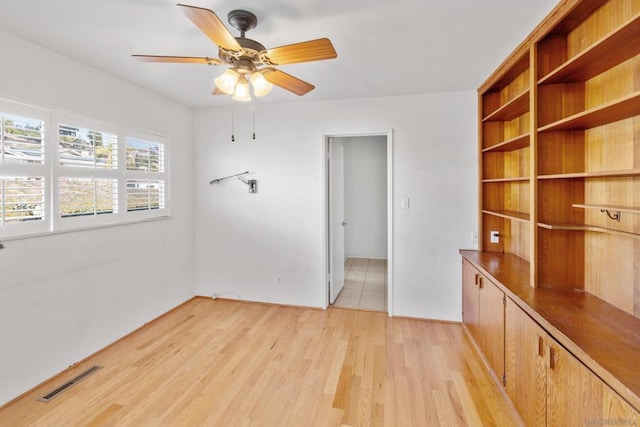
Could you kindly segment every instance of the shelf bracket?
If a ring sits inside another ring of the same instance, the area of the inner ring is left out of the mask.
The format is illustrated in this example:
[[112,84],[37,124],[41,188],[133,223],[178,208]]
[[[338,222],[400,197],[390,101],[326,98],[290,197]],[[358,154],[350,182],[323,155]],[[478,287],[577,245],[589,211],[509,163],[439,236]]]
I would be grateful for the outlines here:
[[606,213],[609,218],[618,222],[620,222],[621,216],[621,212],[619,211],[613,211],[613,212],[607,209],[601,209],[600,211],[604,213]]

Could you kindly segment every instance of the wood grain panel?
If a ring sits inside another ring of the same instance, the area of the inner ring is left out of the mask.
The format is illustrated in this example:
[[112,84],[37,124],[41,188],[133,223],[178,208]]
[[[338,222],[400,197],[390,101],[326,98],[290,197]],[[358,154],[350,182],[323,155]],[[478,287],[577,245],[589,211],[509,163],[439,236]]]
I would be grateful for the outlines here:
[[591,261],[585,264],[585,291],[586,291],[633,315],[634,311],[634,297],[635,269],[634,250],[637,240],[615,235],[596,233],[587,233],[585,237],[585,257]]
[[639,143],[635,141],[635,123],[638,119],[630,118],[609,124],[586,130],[584,133],[585,139],[585,163],[584,170],[589,172],[602,171],[612,171],[630,169],[635,168],[634,156],[629,154],[635,152],[635,146]]
[[547,363],[547,426],[564,426],[583,425],[586,420],[592,420],[601,419],[598,412],[598,405],[602,400],[603,385],[589,375],[587,369],[576,359],[554,341],[549,339],[546,353]]
[[585,263],[584,252],[585,239],[584,232],[578,231],[548,230],[538,227],[538,281],[537,286],[542,288],[565,289],[584,289],[584,267]]
[[568,57],[571,58],[601,39],[606,35],[632,17],[640,11],[640,2],[637,0],[609,0],[587,17],[569,33],[567,35],[567,49]]
[[480,275],[479,271],[468,262],[463,259],[462,282],[462,306],[463,322],[467,328],[474,337],[477,337],[477,333],[479,321],[479,295],[478,286]]
[[570,224],[582,224],[584,221],[584,210],[574,208],[572,204],[580,204],[584,203],[584,192],[585,184],[583,179],[568,179],[566,180],[544,180],[538,182],[538,218],[539,222],[547,223]]
[[489,122],[481,123],[482,148],[487,148],[499,144],[505,140],[504,133],[504,126],[502,122]]
[[584,131],[569,131],[567,132],[551,132],[538,134],[537,156],[538,160],[538,175],[544,175],[581,172],[585,171],[585,142]]
[[[546,368],[544,356],[545,352],[544,345],[541,349],[538,344],[543,343],[547,336],[546,332],[527,316],[512,300],[508,298],[505,309],[505,361],[506,391],[520,415],[526,425],[531,426],[546,425]],[[539,355],[539,350],[543,351]]]
[[629,77],[633,76],[634,70],[638,69],[638,57],[623,62],[604,72],[586,81],[584,86],[585,94],[585,105],[584,109],[587,110],[611,102],[629,95],[635,92],[634,83],[634,79]]
[[494,373],[501,379],[504,372],[504,330],[505,324],[503,299],[505,294],[500,290],[487,278],[483,277],[479,285],[479,324],[478,322],[479,345]]
[[576,83],[568,83],[538,86],[538,126],[541,127],[581,112],[585,110],[585,98],[584,83],[580,82]]
[[567,59],[567,42],[565,34],[559,35],[550,35],[538,43],[538,57],[537,55],[538,73],[539,76],[545,76],[563,64]]

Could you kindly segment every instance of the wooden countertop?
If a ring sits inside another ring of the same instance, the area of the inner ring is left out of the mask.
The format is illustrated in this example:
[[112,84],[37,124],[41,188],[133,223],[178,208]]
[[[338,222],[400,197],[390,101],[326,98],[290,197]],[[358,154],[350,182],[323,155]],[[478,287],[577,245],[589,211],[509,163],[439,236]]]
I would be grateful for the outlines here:
[[637,318],[590,294],[580,290],[559,290],[530,287],[529,262],[511,254],[481,252],[469,250],[459,250],[462,256],[484,274],[490,277],[506,294],[562,345],[638,410],[640,410],[640,319]]

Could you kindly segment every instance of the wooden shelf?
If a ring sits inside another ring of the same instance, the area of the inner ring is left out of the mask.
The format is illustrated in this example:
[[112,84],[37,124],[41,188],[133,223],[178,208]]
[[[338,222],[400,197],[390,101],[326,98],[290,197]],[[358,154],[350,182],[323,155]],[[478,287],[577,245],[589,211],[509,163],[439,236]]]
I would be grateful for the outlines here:
[[625,212],[628,213],[640,214],[640,207],[635,207],[615,205],[601,204],[573,204],[572,206],[576,208],[589,209],[593,209]]
[[486,210],[482,210],[482,213],[502,218],[508,219],[525,222],[530,222],[530,215],[526,213],[517,212],[513,211],[506,211]]
[[638,115],[640,115],[640,90],[629,95],[616,100],[571,116],[566,118],[549,124],[539,128],[538,132],[544,132],[574,130],[582,130],[591,128],[621,120]]
[[530,91],[526,90],[484,118],[482,122],[495,121],[506,121],[511,120],[528,112],[529,110],[529,103]]
[[585,81],[635,56],[640,53],[640,14],[638,14],[610,33],[601,40],[574,57],[539,80],[538,84],[552,84],[556,83]]
[[623,177],[640,176],[640,169],[627,169],[629,170],[607,171],[588,172],[566,173],[557,174],[539,175],[536,177],[540,180],[561,179],[588,178],[600,178],[619,177]]
[[530,180],[529,177],[514,177],[510,178],[503,178],[483,179],[482,182],[485,183],[497,183],[506,182],[504,183],[513,182],[523,182],[527,181],[528,182]]
[[483,149],[482,151],[483,153],[490,152],[494,152],[513,151],[530,146],[530,136],[529,132],[524,134],[516,137]]
[[613,229],[585,224],[556,224],[538,223],[539,227],[551,230],[579,231],[586,231],[610,234],[640,239],[640,234],[622,231]]

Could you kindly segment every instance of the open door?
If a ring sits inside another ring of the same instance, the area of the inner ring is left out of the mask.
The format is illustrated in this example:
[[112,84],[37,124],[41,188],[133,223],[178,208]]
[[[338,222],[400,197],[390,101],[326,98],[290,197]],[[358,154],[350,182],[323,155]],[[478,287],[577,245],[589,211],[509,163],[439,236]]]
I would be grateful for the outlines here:
[[329,192],[329,216],[329,279],[330,283],[329,290],[329,302],[333,304],[344,285],[345,242],[344,199],[344,147],[343,142],[334,138],[329,138],[328,148]]

